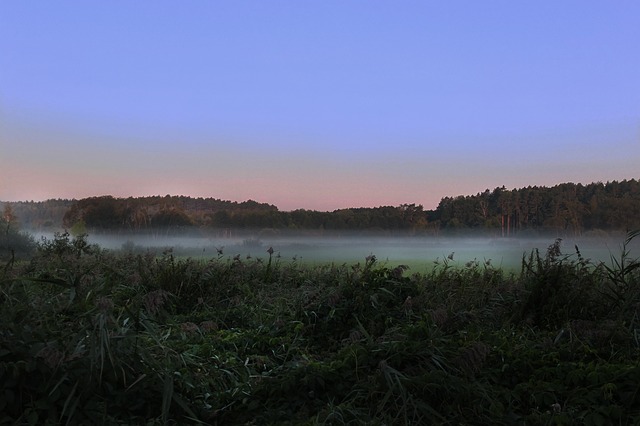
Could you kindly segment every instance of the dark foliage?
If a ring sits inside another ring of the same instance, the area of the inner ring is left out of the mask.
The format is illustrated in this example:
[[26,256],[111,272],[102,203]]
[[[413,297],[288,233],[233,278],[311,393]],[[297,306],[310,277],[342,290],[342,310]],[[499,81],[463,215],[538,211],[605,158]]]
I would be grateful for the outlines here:
[[599,182],[586,185],[570,183],[561,184],[550,188],[533,186],[518,189],[508,190],[504,187],[485,191],[472,196],[446,197],[440,203],[433,216],[442,229],[481,228],[498,230],[503,236],[513,235],[527,231],[557,231],[570,235],[578,235],[587,230],[626,230],[640,228],[640,181],[633,179],[603,183]]
[[373,255],[356,265],[324,265],[307,267],[280,259],[271,249],[252,261],[226,257],[222,252],[207,262],[175,257],[170,250],[160,255],[109,252],[86,244],[85,238],[61,234],[40,243],[30,260],[8,263],[0,273],[0,424],[402,424],[519,424],[636,424],[640,422],[639,357],[640,261],[630,255],[629,244],[639,233],[628,233],[621,252],[605,264],[593,264],[582,258],[578,248],[572,256],[563,254],[560,240],[552,244],[544,255],[534,252],[523,259],[522,273],[516,276],[475,261],[459,267],[451,258],[440,262],[430,273],[410,275],[406,267],[381,265]]
[[302,209],[288,212],[279,211],[275,206],[249,200],[241,203],[209,198],[195,198],[176,196],[130,198],[94,197],[78,200],[51,200],[40,203],[28,202],[10,203],[24,228],[45,230],[63,227],[69,229],[80,223],[91,232],[122,231],[184,230],[193,227],[211,229],[280,229],[341,232],[346,230],[413,233],[451,233],[475,231],[505,236],[551,233],[558,235],[576,236],[588,231],[599,232],[624,231],[640,227],[640,181],[632,179],[602,183],[583,184],[566,183],[547,188],[537,186],[508,190],[504,187],[487,190],[472,196],[444,197],[435,210],[425,211],[421,205],[409,204],[371,208],[352,208],[323,212]]

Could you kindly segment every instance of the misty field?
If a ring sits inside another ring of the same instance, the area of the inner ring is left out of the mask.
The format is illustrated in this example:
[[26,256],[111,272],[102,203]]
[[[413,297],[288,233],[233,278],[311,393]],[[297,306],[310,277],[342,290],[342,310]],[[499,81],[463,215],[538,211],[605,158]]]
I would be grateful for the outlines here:
[[[160,253],[170,248],[176,257],[204,259],[215,257],[221,249],[226,256],[239,256],[243,259],[264,258],[269,247],[273,248],[277,257],[284,263],[293,261],[307,266],[319,266],[326,263],[351,264],[359,262],[368,256],[375,255],[380,263],[387,266],[408,265],[411,272],[428,272],[450,256],[449,263],[456,266],[463,266],[470,262],[487,263],[495,267],[515,272],[520,272],[523,255],[535,250],[543,251],[557,238],[553,235],[547,236],[502,238],[486,236],[399,236],[377,235],[373,233],[344,233],[322,236],[307,235],[300,233],[253,232],[240,235],[234,238],[207,237],[200,235],[185,235],[105,234],[89,235],[86,240],[91,244],[98,244],[103,248],[141,253],[151,252]],[[565,237],[562,241],[563,248],[573,252],[577,245],[584,257],[595,262],[607,261],[612,252],[617,252],[625,234],[597,234],[578,237]],[[46,238],[52,239],[54,234],[46,234]],[[39,239],[44,235],[40,234],[35,239]]]
[[[179,254],[179,248],[153,253],[132,241],[114,251],[92,244],[85,238],[59,234],[41,241],[29,258],[6,258],[0,273],[0,383],[0,424],[403,424],[637,424],[640,420],[640,322],[640,263],[637,250],[638,232],[632,232],[597,254],[553,238],[540,248],[506,246],[518,258],[513,266],[484,242],[473,247],[445,239],[427,248],[421,239],[406,250],[386,242],[363,240],[354,254],[362,257],[350,263],[342,251],[340,261],[300,254],[305,249],[318,251],[318,245],[268,240],[239,240],[236,245],[191,247],[198,255]],[[432,266],[423,270],[405,267],[411,258]],[[325,241],[332,254],[340,244]]]

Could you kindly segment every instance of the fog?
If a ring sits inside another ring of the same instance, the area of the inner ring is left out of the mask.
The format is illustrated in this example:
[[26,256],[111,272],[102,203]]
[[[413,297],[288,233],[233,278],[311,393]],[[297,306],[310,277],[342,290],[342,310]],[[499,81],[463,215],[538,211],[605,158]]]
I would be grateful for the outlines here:
[[[231,258],[239,256],[243,259],[269,258],[268,248],[273,248],[275,256],[283,261],[295,261],[308,264],[331,263],[350,263],[363,262],[367,256],[374,255],[378,261],[393,266],[405,264],[415,271],[426,270],[445,260],[453,266],[463,266],[473,261],[507,269],[519,270],[523,255],[527,255],[537,248],[543,256],[548,247],[555,242],[556,236],[517,237],[457,236],[408,236],[402,237],[371,234],[344,234],[314,235],[266,230],[268,231],[235,233],[227,232],[210,235],[193,234],[189,235],[129,234],[88,234],[88,242],[109,249],[139,253],[152,252],[159,255],[170,248],[175,256],[202,258]],[[613,236],[603,233],[580,237],[563,237],[561,244],[562,254],[575,255],[577,246],[582,256],[594,262],[604,261],[608,263],[612,255],[619,257],[625,236],[621,234]],[[640,238],[630,244],[631,256],[635,258],[640,255]],[[37,238],[52,238],[54,234],[33,234]]]

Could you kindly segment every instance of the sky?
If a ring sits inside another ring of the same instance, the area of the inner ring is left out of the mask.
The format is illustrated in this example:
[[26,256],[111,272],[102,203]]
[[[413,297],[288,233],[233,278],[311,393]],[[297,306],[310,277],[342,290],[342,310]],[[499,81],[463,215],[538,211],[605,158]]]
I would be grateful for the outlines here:
[[0,5],[0,200],[11,201],[110,195],[121,197],[171,194],[273,203],[281,210],[307,209],[328,211],[351,207],[370,207],[416,203],[433,210],[444,196],[470,195],[498,187],[552,186],[564,182],[587,183],[640,178],[640,1],[386,1],[370,0],[276,1],[114,1],[109,2],[1,0]]

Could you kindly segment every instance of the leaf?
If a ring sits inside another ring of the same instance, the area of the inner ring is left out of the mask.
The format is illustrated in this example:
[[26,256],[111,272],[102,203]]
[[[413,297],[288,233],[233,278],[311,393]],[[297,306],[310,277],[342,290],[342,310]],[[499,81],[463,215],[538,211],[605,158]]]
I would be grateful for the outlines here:
[[66,288],[70,288],[71,286],[67,281],[57,278],[38,278],[25,277],[21,278],[17,278],[9,280],[10,281],[27,281],[39,283],[46,283],[58,285]]
[[187,417],[191,420],[195,420],[197,423],[204,424],[198,420],[197,421],[197,416],[185,401],[177,394],[173,394],[173,401],[174,401],[191,417]]
[[[48,395],[51,396],[60,385],[68,378],[68,374],[66,372],[61,379],[55,384],[51,390]],[[77,383],[76,381],[76,385],[77,387]]]
[[126,391],[128,391],[134,386],[142,380],[147,377],[146,373],[143,373],[132,383],[126,388]]
[[[61,421],[67,411],[68,408],[72,398],[74,395],[79,383],[77,380],[65,401],[59,420]],[[67,424],[68,424],[72,417],[79,398],[76,398],[71,407],[70,412],[68,415],[68,419]]]
[[629,231],[626,236],[626,238],[624,244],[625,246],[629,244],[632,240],[640,235],[640,229],[637,230]]
[[162,406],[162,418],[164,423],[166,424],[168,420],[170,406],[173,398],[174,387],[173,376],[170,372],[166,372],[164,380],[164,386]]

